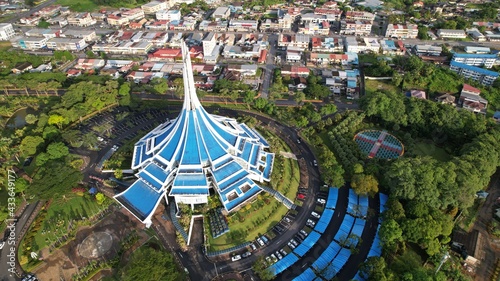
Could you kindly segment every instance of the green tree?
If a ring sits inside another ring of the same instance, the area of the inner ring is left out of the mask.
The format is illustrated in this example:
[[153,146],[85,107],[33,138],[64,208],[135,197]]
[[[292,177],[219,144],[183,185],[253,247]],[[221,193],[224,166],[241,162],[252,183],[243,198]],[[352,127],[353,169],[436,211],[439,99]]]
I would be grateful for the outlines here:
[[96,201],[99,205],[102,205],[106,199],[105,195],[103,193],[99,192],[95,195]]
[[38,136],[26,136],[21,142],[20,146],[20,150],[22,154],[27,156],[32,155],[33,155],[37,152],[37,148],[42,144],[44,143],[44,139]]
[[60,115],[54,114],[49,116],[48,123],[50,125],[56,125],[60,128],[58,129],[62,129],[62,125],[65,124],[66,124],[67,120],[66,118]]
[[35,115],[31,114],[27,114],[25,117],[25,119],[26,123],[31,124],[32,124],[36,123],[38,119],[37,118]]
[[154,78],[151,82],[152,86],[153,84],[153,89],[154,89],[156,93],[161,94],[166,94],[166,93],[168,89],[168,85],[166,79],[160,78]]
[[351,185],[351,186],[356,193],[356,194],[363,195],[367,195],[374,196],[378,191],[378,182],[376,178],[372,175],[358,174],[354,174],[352,178]]
[[123,269],[120,275],[120,280],[127,281],[133,281],[140,280],[149,281],[164,280],[171,281],[184,280],[184,273],[177,268],[173,255],[166,251],[157,250],[147,247],[142,247],[132,253],[129,263],[123,268]]
[[400,226],[395,220],[391,219],[382,222],[379,232],[380,238],[383,243],[390,247],[396,243],[397,243],[403,240],[403,238],[402,234],[403,234],[402,230]]
[[59,159],[67,156],[68,154],[69,156],[69,150],[67,146],[64,143],[60,142],[56,142],[48,145],[47,150],[47,155],[48,153],[50,159]]
[[260,255],[257,259],[252,266],[252,270],[259,276],[261,280],[265,281],[269,281],[275,278],[273,274],[267,266],[264,256]]
[[120,87],[118,92],[120,96],[126,96],[130,94],[130,89],[131,91],[130,84],[128,83],[123,83]]

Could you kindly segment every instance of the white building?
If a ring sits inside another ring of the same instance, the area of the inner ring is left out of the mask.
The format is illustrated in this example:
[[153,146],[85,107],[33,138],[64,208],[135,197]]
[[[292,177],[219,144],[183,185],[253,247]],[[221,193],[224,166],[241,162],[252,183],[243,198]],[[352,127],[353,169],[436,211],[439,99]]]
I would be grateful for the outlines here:
[[399,24],[389,24],[386,30],[385,37],[388,38],[393,38],[393,37],[401,39],[412,38],[417,38],[418,34],[418,26],[414,24],[403,25]]
[[380,44],[377,40],[376,38],[366,38],[350,37],[346,37],[345,40],[345,46],[346,52],[359,53],[364,53],[368,52],[379,53],[380,49]]
[[499,73],[478,67],[465,64],[454,61],[451,61],[450,65],[450,69],[455,72],[464,77],[470,79],[477,81],[482,84],[488,86],[492,85],[494,81],[499,77]]
[[10,39],[15,36],[15,32],[11,23],[0,23],[0,39],[1,41],[5,41]]
[[49,39],[46,43],[48,49],[57,50],[80,51],[87,47],[87,44],[83,38],[52,38],[53,39]]
[[491,49],[488,47],[482,47],[470,46],[466,46],[465,48],[465,52],[468,53],[483,54],[487,54],[491,53]]
[[493,67],[493,66],[498,58],[497,55],[493,54],[463,54],[455,53],[453,56],[452,61],[457,61],[455,62],[463,63],[468,65],[475,66],[490,68]]
[[354,21],[356,20],[360,20],[373,22],[375,18],[375,14],[363,11],[347,11],[345,15],[345,18],[348,20]]
[[469,28],[471,29],[466,29],[466,33],[474,39],[480,42],[486,41],[486,36],[485,36],[476,28]]
[[17,47],[22,49],[31,50],[37,50],[46,47],[48,38],[43,37],[23,37],[12,41],[12,43],[13,47]]
[[439,29],[437,32],[438,37],[443,38],[447,38],[462,39],[467,37],[467,36],[464,30],[445,29]]
[[230,11],[229,7],[223,6],[222,7],[218,7],[213,13],[212,16],[215,20],[228,19],[230,15]]
[[74,38],[81,38],[85,40],[87,42],[92,42],[96,40],[97,36],[95,30],[82,30],[70,29],[66,29],[61,35],[61,37]]
[[123,54],[142,55],[146,55],[153,46],[152,42],[139,41],[141,42],[134,42],[128,41],[130,42],[124,42],[104,44],[96,44],[92,46],[92,51],[97,52],[101,51],[102,52],[113,54]]
[[346,20],[342,20],[341,23],[341,27],[340,34],[343,35],[360,35],[358,36],[368,35],[371,33],[372,25],[373,24],[369,21],[359,21],[361,20],[354,21]]
[[69,25],[73,25],[77,26],[84,27],[90,26],[96,24],[96,20],[92,18],[90,13],[75,13],[77,14],[72,14],[66,18]]
[[178,21],[182,20],[181,19],[181,14],[180,10],[164,10],[156,12],[156,19],[159,20]]
[[154,14],[159,11],[161,10],[165,10],[169,7],[167,7],[167,3],[163,1],[152,1],[152,2],[142,5],[141,7],[145,15],[146,14]]
[[228,30],[233,31],[257,31],[258,25],[258,21],[256,20],[230,20],[228,28]]

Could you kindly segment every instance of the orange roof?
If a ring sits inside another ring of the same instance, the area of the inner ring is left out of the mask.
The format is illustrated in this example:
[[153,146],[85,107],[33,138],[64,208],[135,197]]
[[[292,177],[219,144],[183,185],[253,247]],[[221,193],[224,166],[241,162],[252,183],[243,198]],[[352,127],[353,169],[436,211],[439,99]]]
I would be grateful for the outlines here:
[[151,54],[151,56],[156,57],[178,57],[182,56],[181,51],[181,49],[160,49]]
[[462,91],[464,91],[476,93],[480,94],[480,90],[467,84],[464,84],[463,87]]
[[265,62],[267,55],[267,50],[265,49],[263,50],[261,50],[259,60],[258,58],[258,63],[262,63]]

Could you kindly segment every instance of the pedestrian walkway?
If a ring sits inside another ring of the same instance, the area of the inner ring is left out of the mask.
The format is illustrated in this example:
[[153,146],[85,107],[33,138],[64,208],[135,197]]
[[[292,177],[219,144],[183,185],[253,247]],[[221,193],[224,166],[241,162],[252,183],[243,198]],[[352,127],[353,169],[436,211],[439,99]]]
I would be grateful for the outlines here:
[[289,209],[295,210],[297,206],[288,198],[283,195],[279,192],[275,190],[268,187],[262,186],[261,187],[262,189],[267,192],[274,196],[276,200],[277,200],[282,203]]
[[188,236],[183,227],[182,227],[177,219],[176,214],[176,208],[175,204],[170,204],[170,217],[172,222],[176,229],[181,235],[184,239],[187,244],[188,242]]

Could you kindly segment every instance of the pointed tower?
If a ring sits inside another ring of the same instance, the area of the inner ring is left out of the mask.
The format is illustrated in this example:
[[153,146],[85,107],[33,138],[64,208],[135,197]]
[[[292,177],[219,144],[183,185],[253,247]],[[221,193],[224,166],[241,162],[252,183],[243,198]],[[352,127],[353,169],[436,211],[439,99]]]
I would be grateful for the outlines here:
[[183,43],[181,47],[183,59],[184,99],[183,107],[177,119],[168,120],[148,133],[135,144],[132,162],[132,169],[137,170],[137,179],[128,189],[114,197],[119,203],[149,227],[152,215],[163,197],[169,203],[173,197],[175,204],[183,203],[192,205],[207,203],[211,188],[217,193],[225,209],[229,212],[234,211],[262,191],[256,182],[269,181],[275,155],[265,151],[269,146],[266,140],[255,130],[230,118],[208,114],[202,106],[196,94],[190,56],[187,46]]

